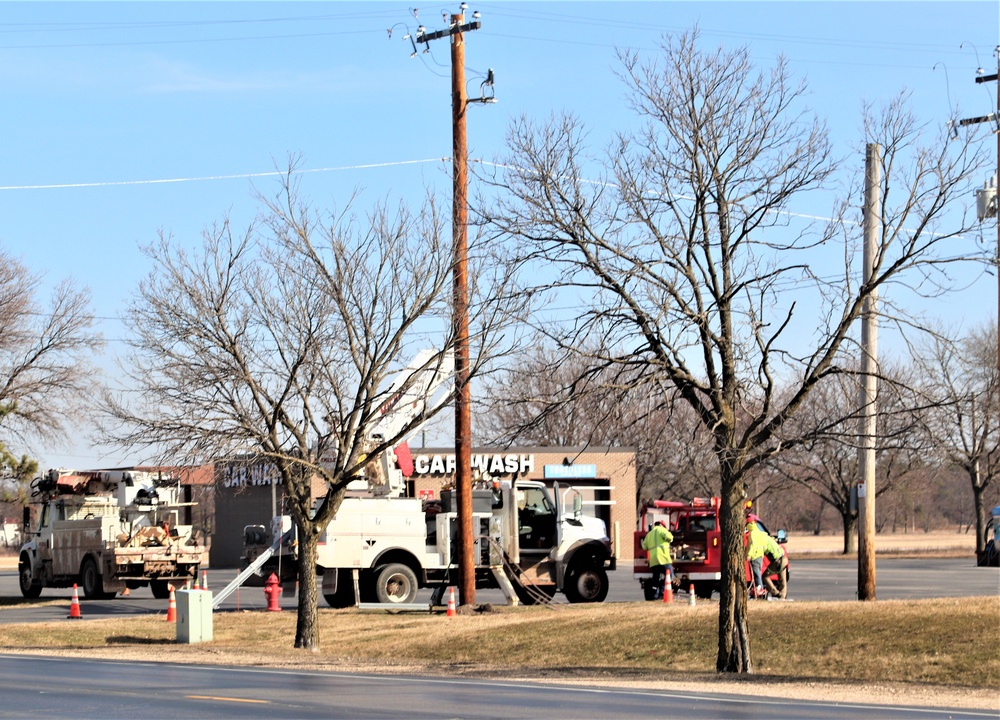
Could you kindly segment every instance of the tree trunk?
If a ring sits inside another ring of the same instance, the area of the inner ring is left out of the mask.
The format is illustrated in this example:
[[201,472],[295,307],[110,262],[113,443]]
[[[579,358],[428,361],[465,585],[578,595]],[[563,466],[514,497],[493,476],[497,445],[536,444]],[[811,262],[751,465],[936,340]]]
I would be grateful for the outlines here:
[[818,536],[821,534],[822,518],[825,507],[825,500],[821,497],[819,498],[818,507],[815,516],[815,523],[813,529],[813,535]]
[[315,652],[319,651],[317,578],[316,569],[318,536],[311,532],[312,528],[298,527],[299,543],[299,572],[298,604],[295,648],[309,649]]
[[976,534],[976,551],[979,553],[985,550],[985,537],[986,521],[985,519],[983,497],[985,489],[981,484],[977,484],[974,480],[972,487],[973,493]]
[[841,512],[843,527],[843,554],[848,555],[857,552],[857,528],[858,516],[847,507],[846,511],[842,509]]
[[724,476],[721,508],[722,544],[722,580],[720,590],[719,645],[717,661],[717,672],[753,673],[749,631],[747,622],[748,594],[746,579],[746,553],[744,545],[744,533],[745,519],[743,483]]

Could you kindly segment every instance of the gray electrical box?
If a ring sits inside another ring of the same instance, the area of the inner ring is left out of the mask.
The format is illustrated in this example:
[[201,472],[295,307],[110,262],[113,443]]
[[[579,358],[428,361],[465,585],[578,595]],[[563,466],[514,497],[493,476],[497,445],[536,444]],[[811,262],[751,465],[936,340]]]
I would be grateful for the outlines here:
[[984,184],[983,188],[976,190],[977,210],[977,216],[980,221],[997,216],[998,208],[998,201],[997,178],[995,174],[992,178]]
[[213,639],[212,592],[207,590],[178,590],[176,594],[177,609],[176,628],[176,642],[191,644],[210,641]]

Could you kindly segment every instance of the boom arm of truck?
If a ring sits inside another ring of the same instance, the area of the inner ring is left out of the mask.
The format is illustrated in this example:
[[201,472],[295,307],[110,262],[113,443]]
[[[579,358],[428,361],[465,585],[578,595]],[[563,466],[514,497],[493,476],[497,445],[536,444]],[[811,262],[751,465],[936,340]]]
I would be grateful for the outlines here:
[[[408,366],[396,376],[385,393],[386,399],[379,408],[377,418],[366,433],[370,447],[375,448],[382,444],[386,438],[396,437],[420,416],[431,417],[448,401],[448,382],[453,373],[454,359],[450,352],[441,354],[430,348],[419,352]],[[408,442],[423,426],[426,420],[409,428],[404,439],[390,452],[385,452],[370,465],[365,480],[350,484],[349,490],[368,491],[377,496],[403,497],[405,493],[405,478],[413,474],[413,468]]]

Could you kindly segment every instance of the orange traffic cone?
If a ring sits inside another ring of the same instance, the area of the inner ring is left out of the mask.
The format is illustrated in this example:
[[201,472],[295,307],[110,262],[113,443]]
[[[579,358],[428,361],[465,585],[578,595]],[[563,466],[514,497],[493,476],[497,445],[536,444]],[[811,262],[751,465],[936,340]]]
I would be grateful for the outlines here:
[[447,608],[447,617],[452,617],[456,615],[456,605],[454,588],[453,586],[449,588],[449,596]]
[[203,569],[202,574],[202,580],[201,589],[208,591],[207,575],[207,571]]
[[663,601],[666,603],[672,603],[674,600],[672,585],[672,572],[667,570],[664,586]]
[[695,588],[694,584],[692,582],[689,587],[689,598],[688,602],[689,606],[693,607],[696,605]]
[[69,619],[82,619],[79,601],[77,584],[73,584],[73,592],[70,610],[70,614],[66,617]]
[[129,597],[130,595],[130,590],[127,586],[121,591],[120,595],[123,597]]
[[176,602],[174,586],[169,583],[169,594],[168,609],[166,619],[167,622],[176,622]]
[[200,590],[198,578],[196,573],[194,580],[193,588],[192,589],[196,591]]

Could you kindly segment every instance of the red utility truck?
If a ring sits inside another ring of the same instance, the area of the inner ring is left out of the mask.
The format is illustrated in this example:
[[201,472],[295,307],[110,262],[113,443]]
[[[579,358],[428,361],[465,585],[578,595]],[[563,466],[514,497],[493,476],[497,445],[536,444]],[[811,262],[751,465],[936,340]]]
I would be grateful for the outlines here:
[[[675,501],[656,500],[645,504],[640,509],[639,528],[634,534],[634,575],[639,581],[647,600],[653,599],[652,573],[649,566],[647,552],[642,549],[642,541],[654,523],[663,520],[673,536],[671,551],[673,562],[673,588],[688,591],[692,584],[697,597],[706,599],[719,590],[721,579],[721,528],[719,518],[721,497],[696,498],[690,503]],[[782,545],[788,540],[784,530],[779,530],[774,537]],[[746,575],[748,586],[752,586],[752,573],[747,562]],[[761,530],[769,532],[759,517],[756,521]],[[764,572],[767,573],[767,558],[764,557]]]

